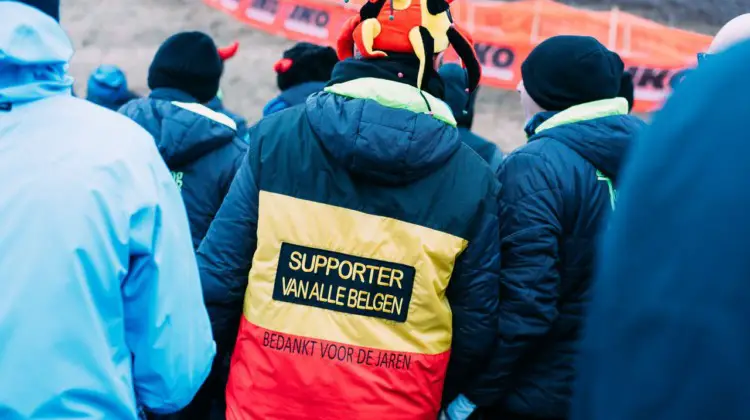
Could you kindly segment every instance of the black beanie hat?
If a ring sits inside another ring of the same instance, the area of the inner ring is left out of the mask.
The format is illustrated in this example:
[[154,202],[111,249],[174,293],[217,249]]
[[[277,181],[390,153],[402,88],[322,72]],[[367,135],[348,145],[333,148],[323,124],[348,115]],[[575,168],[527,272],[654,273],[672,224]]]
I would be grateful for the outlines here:
[[218,92],[220,80],[223,70],[223,63],[214,41],[206,34],[199,32],[183,32],[174,35],[167,39],[159,48],[149,69],[148,80],[149,89],[166,88],[177,89],[189,94],[199,102],[204,103],[214,98]]
[[300,84],[313,81],[326,82],[330,80],[332,71],[338,60],[336,52],[333,48],[321,46],[304,42],[300,42],[283,53],[283,58],[277,62],[274,68],[277,74],[277,84],[280,90],[283,91]]
[[624,97],[628,102],[629,112],[633,110],[634,104],[634,84],[632,75],[628,72],[624,72],[621,80],[620,91],[617,97]]
[[23,3],[36,8],[41,11],[47,14],[53,18],[57,21],[59,21],[60,0],[16,0],[20,3]]
[[624,64],[618,55],[610,51],[595,38],[588,36],[574,36],[564,35],[549,38],[533,49],[521,67],[524,88],[531,98],[542,108],[548,111],[559,111],[588,102],[618,97],[620,86],[624,68]]

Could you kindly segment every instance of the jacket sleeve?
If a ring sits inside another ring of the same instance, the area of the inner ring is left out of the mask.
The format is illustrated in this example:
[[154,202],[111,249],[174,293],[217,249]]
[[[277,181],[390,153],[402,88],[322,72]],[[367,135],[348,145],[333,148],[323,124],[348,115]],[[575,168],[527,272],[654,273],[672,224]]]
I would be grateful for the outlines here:
[[[225,198],[233,181],[235,176],[246,157],[247,151],[247,147],[242,148],[237,150],[235,154],[231,156],[231,160],[222,172],[219,182],[222,203]],[[246,145],[246,139],[241,138],[238,131],[236,141]]]
[[446,293],[451,306],[453,318],[453,337],[450,362],[445,384],[444,401],[448,403],[461,392],[465,392],[477,373],[485,366],[495,344],[498,318],[498,297],[500,265],[500,247],[497,212],[497,190],[487,198],[481,211],[482,215],[473,226],[467,248],[457,259],[454,273]]
[[200,281],[185,210],[180,194],[151,140],[149,140],[152,153],[150,167],[133,177],[149,180],[149,185],[139,185],[139,194],[146,196],[149,204],[140,206],[131,213],[129,246],[130,250],[130,266],[121,286],[124,313],[125,339],[132,354],[135,392],[139,403],[155,413],[175,412],[188,404],[208,375],[215,352],[209,321],[201,294]]
[[248,275],[256,246],[259,190],[256,182],[259,163],[259,145],[254,138],[232,183],[228,193],[197,253],[204,295],[220,356],[230,351],[234,344],[242,311],[244,295],[248,280]]
[[562,229],[560,221],[561,193],[556,176],[542,156],[518,151],[506,159],[500,171],[499,178],[503,186],[500,196],[500,227],[501,249],[503,257],[500,279],[500,310],[497,345],[489,364],[468,396],[472,401],[481,406],[491,405],[499,401],[507,391],[509,377],[518,361],[531,344],[546,334],[558,314],[557,305],[560,275],[557,269],[558,253],[558,239]]

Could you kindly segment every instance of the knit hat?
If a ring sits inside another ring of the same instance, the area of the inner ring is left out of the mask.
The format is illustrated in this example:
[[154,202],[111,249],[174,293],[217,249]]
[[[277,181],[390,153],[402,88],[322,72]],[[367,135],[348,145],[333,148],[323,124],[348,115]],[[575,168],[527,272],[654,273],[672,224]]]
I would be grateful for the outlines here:
[[468,73],[468,89],[473,92],[480,82],[481,68],[470,38],[453,23],[449,8],[452,0],[390,0],[386,7],[386,0],[367,0],[358,13],[346,22],[337,42],[337,50],[340,59],[354,58],[375,59],[388,57],[389,53],[414,54],[419,60],[419,73],[416,85],[421,89],[429,83],[429,78],[437,74],[434,67],[440,55],[451,45],[456,51]]
[[57,21],[59,21],[60,4],[60,0],[16,0],[17,2],[26,4],[30,6],[34,7],[50,16]]
[[223,62],[213,40],[206,34],[199,32],[183,32],[174,35],[167,39],[159,48],[149,69],[148,80],[149,89],[166,88],[177,89],[189,94],[199,102],[204,103],[212,99],[217,93],[223,69]]
[[300,42],[284,52],[283,57],[274,66],[274,70],[277,75],[277,85],[280,90],[284,91],[292,87],[303,83],[316,81],[319,82],[325,82],[329,81],[333,69],[338,60],[336,52],[333,48],[321,46],[305,42]]
[[632,75],[628,72],[624,72],[621,80],[620,91],[617,97],[624,97],[628,102],[629,112],[633,110],[634,104],[634,84]]
[[524,88],[532,99],[542,108],[548,111],[561,111],[576,105],[598,100],[614,98],[618,96],[625,65],[618,55],[610,51],[593,37],[561,35],[549,38],[534,48],[521,66]]

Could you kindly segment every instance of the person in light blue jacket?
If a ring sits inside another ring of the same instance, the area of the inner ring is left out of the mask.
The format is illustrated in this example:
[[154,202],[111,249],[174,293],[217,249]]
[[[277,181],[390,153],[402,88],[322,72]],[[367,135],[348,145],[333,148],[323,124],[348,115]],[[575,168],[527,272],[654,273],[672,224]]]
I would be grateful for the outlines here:
[[0,415],[0,419],[81,419],[136,420],[143,408],[160,413],[173,412],[188,404],[207,377],[216,350],[205,308],[185,210],[179,192],[149,133],[119,114],[71,96],[72,79],[65,72],[74,49],[55,19],[21,2],[0,0],[0,199]]

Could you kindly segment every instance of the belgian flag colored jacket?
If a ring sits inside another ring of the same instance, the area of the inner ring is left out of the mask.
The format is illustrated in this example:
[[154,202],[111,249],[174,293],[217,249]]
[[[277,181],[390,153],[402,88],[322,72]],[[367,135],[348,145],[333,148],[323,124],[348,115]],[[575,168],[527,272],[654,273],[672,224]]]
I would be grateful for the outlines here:
[[[220,353],[234,350],[226,393],[228,419],[434,420],[439,410],[445,382],[454,396],[485,363],[496,341],[500,260],[497,212],[498,182],[483,159],[460,141],[451,111],[444,102],[405,83],[361,76],[348,81],[342,78],[300,106],[272,115],[251,129],[250,150],[198,253],[205,296]],[[363,64],[348,60],[339,64],[333,78],[349,66],[359,67]]]

